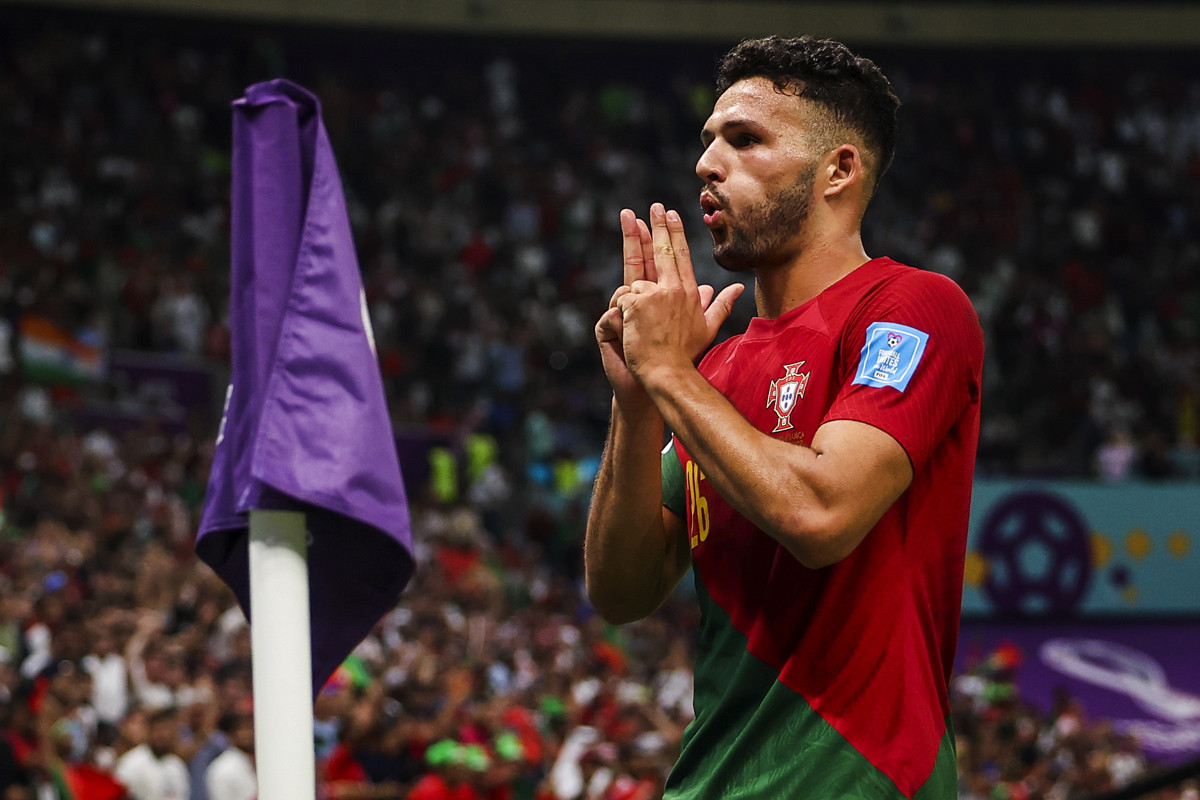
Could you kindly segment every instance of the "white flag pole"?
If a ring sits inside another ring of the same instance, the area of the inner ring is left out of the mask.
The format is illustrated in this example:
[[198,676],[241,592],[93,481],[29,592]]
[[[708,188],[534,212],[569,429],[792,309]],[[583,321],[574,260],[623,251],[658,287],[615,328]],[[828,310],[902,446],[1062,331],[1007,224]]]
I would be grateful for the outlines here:
[[251,631],[256,761],[259,800],[312,800],[315,796],[315,769],[311,682],[311,652],[306,523],[302,512],[251,510],[250,515],[249,569],[252,624]]

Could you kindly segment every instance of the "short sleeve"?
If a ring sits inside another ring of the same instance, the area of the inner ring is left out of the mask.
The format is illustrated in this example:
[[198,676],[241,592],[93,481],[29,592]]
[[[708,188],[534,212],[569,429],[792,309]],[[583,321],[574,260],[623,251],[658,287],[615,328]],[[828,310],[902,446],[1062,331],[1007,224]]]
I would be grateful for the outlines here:
[[662,490],[663,494],[662,505],[682,519],[686,517],[686,511],[685,482],[683,469],[674,445],[673,436],[662,452],[661,466],[662,476]]
[[841,332],[837,369],[842,385],[824,421],[851,419],[864,422],[887,432],[904,447],[915,469],[919,469],[970,405],[979,403],[983,355],[983,337],[977,314],[966,295],[954,282],[939,274],[914,270],[886,283],[855,306]]

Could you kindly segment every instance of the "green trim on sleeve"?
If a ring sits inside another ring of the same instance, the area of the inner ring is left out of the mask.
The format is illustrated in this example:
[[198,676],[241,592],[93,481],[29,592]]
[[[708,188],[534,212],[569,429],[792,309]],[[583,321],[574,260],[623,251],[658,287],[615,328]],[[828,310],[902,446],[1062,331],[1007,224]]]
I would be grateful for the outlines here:
[[662,505],[682,519],[686,514],[685,480],[683,468],[679,460],[673,437],[662,451],[661,467],[662,477],[662,490],[663,494]]

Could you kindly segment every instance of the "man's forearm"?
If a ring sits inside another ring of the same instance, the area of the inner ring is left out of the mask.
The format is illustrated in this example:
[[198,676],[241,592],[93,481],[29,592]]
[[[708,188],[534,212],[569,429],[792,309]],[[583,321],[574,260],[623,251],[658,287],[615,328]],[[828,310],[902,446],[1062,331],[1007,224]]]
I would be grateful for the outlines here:
[[773,438],[758,430],[693,368],[677,368],[667,378],[649,382],[648,391],[664,419],[688,449],[710,483],[733,508],[782,545],[804,565],[816,568],[831,564],[848,555],[895,497],[874,502],[850,473],[859,468],[864,473],[874,472],[875,466],[843,445],[836,453],[824,449],[819,432],[810,447]]
[[663,435],[663,420],[648,401],[641,407],[623,410],[614,400],[608,439],[595,485],[585,537],[585,568],[589,598],[603,618],[616,624],[642,618],[657,608],[672,587],[665,586],[668,559],[673,558],[663,523],[660,454],[659,448]]
[[644,384],[662,417],[689,450],[710,483],[733,508],[782,545],[803,564],[816,569],[837,562],[849,554],[912,481],[912,467],[905,450],[890,435],[866,423],[841,419],[820,425],[809,446],[781,441],[758,430],[690,365],[648,376]]
[[746,420],[736,408],[695,370],[679,369],[670,378],[648,386],[649,394],[666,423],[680,438],[711,484],[727,502],[759,528],[791,548],[784,536],[795,528],[786,509],[813,508],[820,504],[814,488],[798,478],[805,465],[818,457],[810,448],[781,441],[765,435]]

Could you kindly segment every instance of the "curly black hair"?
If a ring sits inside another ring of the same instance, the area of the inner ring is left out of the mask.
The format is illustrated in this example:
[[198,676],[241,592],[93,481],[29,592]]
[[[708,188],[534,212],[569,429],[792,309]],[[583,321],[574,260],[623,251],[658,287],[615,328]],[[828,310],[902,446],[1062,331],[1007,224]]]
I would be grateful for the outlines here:
[[817,104],[829,112],[835,126],[848,128],[859,134],[876,159],[875,183],[891,164],[895,153],[897,130],[896,117],[900,102],[887,78],[871,60],[856,55],[840,42],[808,36],[790,38],[771,36],[763,38],[744,40],[727,53],[717,66],[716,89],[722,95],[731,85],[748,78],[763,77],[771,80],[778,91],[791,93]]

